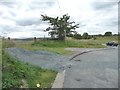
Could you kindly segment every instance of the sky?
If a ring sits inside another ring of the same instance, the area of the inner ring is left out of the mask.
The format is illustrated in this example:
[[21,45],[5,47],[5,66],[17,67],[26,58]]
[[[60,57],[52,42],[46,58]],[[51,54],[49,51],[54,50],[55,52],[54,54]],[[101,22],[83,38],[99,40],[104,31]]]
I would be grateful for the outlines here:
[[110,31],[115,34],[118,33],[118,1],[120,0],[0,0],[0,36],[2,36],[14,38],[20,38],[39,37],[50,37],[48,34],[48,32],[44,32],[44,30],[48,27],[48,23],[43,21],[41,21],[41,14],[45,14],[52,17],[62,16],[63,14],[67,14],[71,16],[70,20],[76,22],[76,24],[80,24],[78,29],[77,27],[76,31],[81,34],[82,34],[85,32],[89,32],[87,33],[91,35],[98,34],[103,34],[108,31]]

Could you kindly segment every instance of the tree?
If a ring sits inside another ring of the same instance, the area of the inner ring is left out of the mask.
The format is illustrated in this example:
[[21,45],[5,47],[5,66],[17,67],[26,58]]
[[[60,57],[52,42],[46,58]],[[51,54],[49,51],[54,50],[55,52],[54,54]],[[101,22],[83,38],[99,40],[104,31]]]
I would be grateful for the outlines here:
[[113,36],[118,36],[118,34],[113,34]]
[[102,34],[99,34],[96,36],[101,37],[102,37]]
[[55,37],[55,33],[57,32],[51,31],[50,30],[49,35],[51,35],[51,38],[54,39]]
[[81,34],[78,34],[78,33],[74,35],[74,38],[77,39],[82,39],[82,38]]
[[79,33],[77,31],[74,31],[70,32],[68,35],[67,33],[67,37],[73,37],[77,34]]
[[85,32],[84,34],[83,32],[82,38],[84,39],[88,39],[88,35],[89,36],[87,32]]
[[112,36],[112,32],[105,32],[104,36]]
[[67,15],[69,14],[66,14],[61,17],[55,17],[57,18],[53,17],[50,17],[46,15],[40,15],[42,16],[42,20],[44,21],[48,21],[48,22],[51,26],[45,29],[47,30],[44,31],[49,31],[49,34],[52,36],[50,37],[54,37],[56,35],[59,41],[60,40],[65,40],[65,36],[69,35],[72,31],[73,33],[75,29],[78,28],[79,28],[79,24],[75,24],[75,22],[71,22],[69,21],[70,17],[70,16]]

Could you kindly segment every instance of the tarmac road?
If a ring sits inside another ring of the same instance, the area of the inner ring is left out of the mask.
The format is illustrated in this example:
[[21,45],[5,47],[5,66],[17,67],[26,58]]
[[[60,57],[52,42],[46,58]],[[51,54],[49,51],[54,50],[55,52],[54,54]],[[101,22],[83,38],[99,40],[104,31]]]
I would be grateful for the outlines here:
[[110,48],[105,50],[95,51],[91,52],[80,55],[73,59],[77,61],[71,65],[71,68],[67,68],[66,70],[64,83],[63,87],[66,88],[118,88],[118,48]]

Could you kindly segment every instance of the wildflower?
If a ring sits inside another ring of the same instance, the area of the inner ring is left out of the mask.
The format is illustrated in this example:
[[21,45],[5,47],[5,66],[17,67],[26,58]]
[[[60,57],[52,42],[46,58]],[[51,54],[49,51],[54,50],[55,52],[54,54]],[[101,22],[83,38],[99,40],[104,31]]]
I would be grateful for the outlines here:
[[40,87],[40,84],[36,84],[37,87]]

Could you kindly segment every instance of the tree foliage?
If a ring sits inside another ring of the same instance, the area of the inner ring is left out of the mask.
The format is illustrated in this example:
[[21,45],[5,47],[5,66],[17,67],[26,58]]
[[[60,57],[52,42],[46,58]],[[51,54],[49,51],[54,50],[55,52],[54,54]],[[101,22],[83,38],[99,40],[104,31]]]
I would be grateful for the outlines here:
[[105,32],[104,36],[112,36],[112,32]]
[[86,32],[84,33],[83,33],[82,37],[83,39],[87,39],[88,37],[88,33]]
[[74,35],[75,40],[76,39],[82,39],[82,38],[81,34],[77,33]]
[[82,39],[91,39],[93,37],[90,35],[86,32],[84,32],[82,36]]
[[77,28],[79,28],[79,24],[75,24],[75,22],[70,22],[70,16],[67,15],[69,14],[66,14],[61,17],[50,17],[46,15],[40,15],[42,16],[42,20],[44,21],[48,21],[48,22],[50,25],[50,27],[46,28],[45,32],[46,31],[49,31],[49,35],[50,34],[52,38],[55,38],[56,35],[58,39],[61,40],[65,40],[65,34],[68,35],[71,33],[69,32],[75,32],[73,31]]

